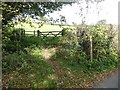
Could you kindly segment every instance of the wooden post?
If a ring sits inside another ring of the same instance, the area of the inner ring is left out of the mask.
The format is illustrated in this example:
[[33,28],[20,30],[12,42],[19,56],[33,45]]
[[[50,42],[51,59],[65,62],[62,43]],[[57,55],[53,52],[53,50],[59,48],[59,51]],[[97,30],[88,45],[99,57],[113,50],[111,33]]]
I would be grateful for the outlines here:
[[22,36],[25,36],[25,30],[22,30],[21,33]]
[[35,29],[34,31],[34,37],[35,35]]
[[37,36],[40,36],[40,32],[41,31],[37,30]]
[[22,31],[23,30],[19,29],[20,40],[21,42],[22,35]]
[[65,34],[65,29],[63,29],[61,34],[62,34],[63,37]]
[[120,25],[118,25],[118,52],[120,56]]
[[92,46],[93,48],[92,43],[92,36],[90,34],[90,59],[92,63],[93,55],[93,51]]
[[62,29],[61,35],[63,36],[63,31]]
[[22,30],[22,33],[24,37],[25,35],[25,30]]

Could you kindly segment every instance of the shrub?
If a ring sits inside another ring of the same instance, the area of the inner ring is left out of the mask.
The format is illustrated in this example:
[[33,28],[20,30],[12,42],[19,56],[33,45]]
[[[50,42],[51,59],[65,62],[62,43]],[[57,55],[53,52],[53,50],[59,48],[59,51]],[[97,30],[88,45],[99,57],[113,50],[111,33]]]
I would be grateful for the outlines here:
[[24,37],[24,32],[23,34],[24,29],[20,28],[17,29],[12,27],[6,27],[3,31],[3,37],[2,35],[3,40],[2,38],[3,44],[3,49],[5,49],[5,51],[12,53],[20,50],[21,48],[21,41],[22,41]]
[[[58,58],[61,58],[61,60],[66,60],[72,64],[70,65],[76,64],[80,64],[78,65],[84,66],[82,67],[86,70],[103,71],[101,70],[117,67],[119,59],[118,56],[117,52],[114,47],[110,46],[112,47],[109,46],[110,43],[109,38],[108,31],[105,27],[107,26],[96,26],[98,25],[90,27],[85,27],[86,29],[87,30],[92,33],[92,37],[93,51],[93,60],[91,63],[89,59],[89,54],[90,54],[89,51],[90,51],[89,44],[89,33],[87,32],[85,32],[88,36],[84,35],[86,36],[81,37],[81,36],[79,37],[75,36],[71,31],[67,31],[65,35],[64,35],[62,40],[63,45],[63,49],[62,50],[57,52],[55,56]],[[87,51],[88,53],[86,53]]]

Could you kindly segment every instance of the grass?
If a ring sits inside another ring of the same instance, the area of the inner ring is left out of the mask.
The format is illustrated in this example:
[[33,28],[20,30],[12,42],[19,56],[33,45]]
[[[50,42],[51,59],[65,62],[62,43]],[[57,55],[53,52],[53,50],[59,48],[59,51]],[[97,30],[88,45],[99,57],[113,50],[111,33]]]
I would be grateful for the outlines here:
[[[53,60],[63,68],[64,68],[64,72],[68,75],[73,76],[75,77],[73,79],[69,81],[68,76],[66,78],[65,76],[65,81],[63,81],[63,85],[66,87],[71,87],[76,88],[74,87],[83,88],[93,87],[93,86],[95,82],[103,79],[104,77],[105,79],[105,74],[108,75],[111,71],[116,69],[117,67],[117,65],[118,61],[116,60],[112,60],[112,62],[111,60],[112,64],[109,62],[101,61],[103,62],[95,61],[91,62],[84,60],[79,60],[82,61],[78,63],[76,62],[77,60],[78,59],[74,57],[74,59],[76,59],[76,61],[73,60],[73,57],[66,57],[70,59],[65,59],[65,54],[60,56],[59,56],[54,59]],[[68,80],[69,82],[70,83],[66,83]],[[58,58],[60,59],[55,59]],[[114,62],[114,66],[113,64]]]
[[47,37],[43,39],[44,38],[40,37],[35,36],[37,37],[34,37],[30,36],[32,37],[26,36],[21,42],[23,48],[26,47],[33,46],[42,47],[40,48],[47,47],[48,48],[58,46],[62,44],[61,41],[62,41],[62,37]]
[[[12,54],[6,53],[8,52],[3,52],[3,63],[2,67],[3,71],[3,87],[20,88],[24,88],[28,87],[35,88],[50,88],[57,87],[57,83],[58,79],[56,75],[54,70],[44,57],[44,55],[42,51],[45,49],[43,48],[49,48],[57,46],[60,44],[61,37],[57,37],[53,39],[52,37],[48,37],[43,39],[44,38],[36,37],[31,37],[27,36],[18,44],[20,44],[23,51],[18,52],[18,53],[16,52]],[[50,53],[52,53],[51,51]]]
[[33,26],[35,27],[31,27],[30,24],[24,23],[22,23],[22,27],[20,24],[16,25],[15,24],[15,28],[21,28],[21,27],[27,31],[31,31],[35,30],[35,31],[39,30],[43,32],[44,31],[61,31],[62,29],[62,27],[66,28],[71,27],[69,28],[74,28],[74,26],[66,26],[68,25],[64,26],[60,27],[59,25],[53,25],[47,24],[43,24],[43,26],[39,27],[39,24],[33,23]]
[[[3,85],[4,87],[21,88],[31,87],[34,88],[39,87],[43,88],[46,87],[50,87],[48,88],[56,86],[56,78],[54,74],[54,70],[52,68],[43,57],[42,58],[41,52],[39,48],[35,48],[33,49],[29,49],[29,54],[22,53],[16,54],[18,53],[10,54],[3,56],[3,64],[4,62],[3,68]],[[6,63],[5,62],[8,62],[9,64],[9,65]]]
[[[44,24],[40,27],[39,28],[39,24],[33,23],[33,26],[29,26],[31,25],[26,23],[20,23],[23,25],[17,24],[19,25],[15,25],[15,28],[22,28],[26,31],[25,34],[30,35],[30,36],[34,34],[34,30],[35,32],[36,37],[37,35],[37,30],[39,30],[41,32],[46,32],[55,31],[59,31],[57,32],[53,32],[53,34],[58,34],[60,30],[61,32],[63,28],[69,28],[73,29],[76,27],[72,26],[66,26],[68,25],[64,26],[61,26],[61,27],[58,25],[56,25]],[[44,33],[42,34],[46,34],[48,33]],[[49,36],[51,36],[50,34]],[[60,35],[59,34],[59,36],[60,36]]]
[[[53,59],[54,61],[62,70],[60,75],[56,74],[59,70],[58,68],[57,71],[48,63],[47,59],[44,58],[44,52],[46,49],[36,47],[30,47],[26,48],[27,52],[28,52],[27,54],[23,53],[19,53],[19,54],[16,53],[12,54],[8,54],[4,56],[3,55],[3,60],[4,66],[3,64],[3,83],[4,87],[20,88],[24,88],[28,87],[33,88],[54,88],[58,87],[73,88],[85,88],[92,87],[92,85],[99,75],[103,73],[103,71],[97,71],[98,66],[92,69],[89,69],[88,64],[89,66],[89,62],[81,61],[81,63],[79,64],[75,62],[71,62],[69,59],[72,59],[71,57],[68,59],[65,59],[64,60],[64,56],[65,55],[54,58],[53,58],[56,54],[54,53],[53,52],[52,49],[47,49],[48,51],[47,53],[49,54],[53,53],[53,54],[53,56],[50,55],[52,61]],[[105,70],[107,73],[111,68],[111,70],[115,68],[113,67],[110,68]],[[10,63],[9,64],[9,65],[4,63],[6,62]],[[4,71],[8,71],[6,72],[4,72]],[[75,59],[77,59],[76,57]],[[99,62],[98,63],[99,65]],[[93,65],[94,67],[94,64]]]
[[[98,76],[103,73],[105,72],[109,72],[110,70],[115,69],[117,68],[117,64],[118,62],[117,58],[118,57],[114,58],[114,55],[109,57],[107,56],[104,61],[101,61],[95,60],[92,62],[87,61],[87,56],[84,55],[84,52],[78,51],[74,48],[74,42],[73,41],[73,45],[68,43],[69,39],[61,37],[55,37],[57,38],[50,37],[44,38],[31,36],[25,36],[18,44],[20,45],[20,49],[22,49],[18,52],[15,52],[11,54],[6,52],[3,52],[3,62],[2,60],[3,66],[3,85],[4,87],[23,88],[29,88],[27,87],[34,88],[54,88],[58,87],[67,88],[86,88],[91,87],[94,82],[93,81],[99,80]],[[54,28],[52,26],[46,25],[42,30],[46,30],[47,32],[47,27],[49,31]],[[35,28],[34,29],[26,25],[25,26],[25,30],[29,29],[34,30]],[[56,51],[54,51],[54,49],[60,46],[60,48]],[[54,26],[55,29],[59,30],[57,26]],[[10,45],[12,44],[14,46],[12,42]],[[65,39],[66,41],[63,40]]]

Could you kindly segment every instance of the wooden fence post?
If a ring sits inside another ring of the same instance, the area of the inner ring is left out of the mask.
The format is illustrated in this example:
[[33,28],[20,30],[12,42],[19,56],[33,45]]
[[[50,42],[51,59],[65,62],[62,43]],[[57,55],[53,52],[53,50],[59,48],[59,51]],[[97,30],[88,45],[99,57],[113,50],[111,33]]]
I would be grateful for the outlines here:
[[34,31],[34,37],[35,35],[35,29]]
[[24,37],[25,35],[25,29],[24,31]]
[[21,42],[22,34],[22,30],[19,29],[20,40]]
[[37,36],[40,36],[40,32],[41,31],[37,30]]
[[25,30],[22,31],[23,35],[24,37],[25,35]]
[[118,51],[120,57],[120,25],[118,25]]
[[92,42],[92,36],[90,34],[90,59],[92,62],[93,56],[93,50],[92,47],[93,49]]
[[20,30],[20,36],[24,37],[25,35],[25,30]]
[[61,34],[62,34],[63,37],[65,34],[65,29],[63,29]]

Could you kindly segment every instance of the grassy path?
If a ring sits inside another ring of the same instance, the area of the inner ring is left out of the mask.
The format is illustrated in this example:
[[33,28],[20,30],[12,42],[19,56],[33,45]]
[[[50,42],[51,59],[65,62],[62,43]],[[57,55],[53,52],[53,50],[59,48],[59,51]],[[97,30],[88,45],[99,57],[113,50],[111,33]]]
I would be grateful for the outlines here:
[[57,84],[58,82],[58,85],[56,86],[61,87],[69,87],[70,88],[75,87],[79,87],[79,85],[77,85],[77,81],[75,76],[69,72],[68,72],[55,61],[53,60],[51,60],[51,56],[55,54],[56,51],[60,49],[59,47],[55,47],[57,48],[46,49],[42,50],[43,52],[42,51],[43,55],[44,59],[45,58],[55,71],[55,74],[58,80]]

